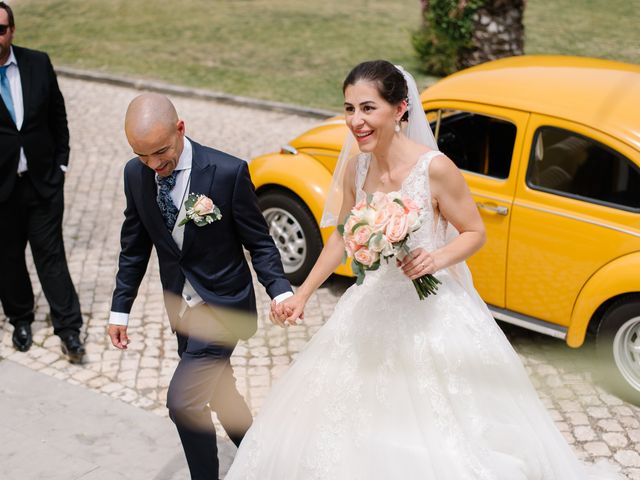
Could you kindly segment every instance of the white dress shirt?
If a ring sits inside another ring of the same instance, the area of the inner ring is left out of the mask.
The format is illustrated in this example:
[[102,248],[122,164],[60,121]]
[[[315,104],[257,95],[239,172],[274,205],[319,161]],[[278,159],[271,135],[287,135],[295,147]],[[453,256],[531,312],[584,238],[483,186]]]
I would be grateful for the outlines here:
[[[186,215],[184,203],[187,199],[191,173],[192,163],[192,146],[189,140],[185,136],[183,150],[179,158],[178,164],[175,169],[177,173],[176,178],[176,182],[173,188],[170,192],[170,196],[174,204],[179,210],[178,216],[172,234],[177,246],[182,249],[184,234],[184,227],[177,226]],[[183,288],[182,295],[184,302],[184,309],[194,307],[204,302],[192,286],[187,278]],[[110,313],[109,323],[119,325],[128,325],[129,313],[115,312]],[[293,295],[293,292],[286,292],[275,297],[276,304]]]

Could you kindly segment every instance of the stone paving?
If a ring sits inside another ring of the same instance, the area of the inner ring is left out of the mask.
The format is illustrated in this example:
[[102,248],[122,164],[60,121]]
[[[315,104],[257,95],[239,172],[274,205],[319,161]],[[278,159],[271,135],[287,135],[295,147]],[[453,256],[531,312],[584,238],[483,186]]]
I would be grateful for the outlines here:
[[[84,365],[70,365],[60,353],[59,341],[47,320],[48,307],[33,269],[30,264],[37,304],[33,346],[27,354],[14,351],[11,344],[12,327],[6,321],[0,345],[0,356],[73,384],[78,384],[161,416],[168,415],[164,406],[168,385],[177,361],[176,343],[164,311],[156,259],[154,255],[132,311],[129,332],[132,342],[127,352],[115,351],[105,334],[119,248],[119,232],[124,204],[122,188],[122,168],[131,155],[122,130],[124,110],[138,90],[77,80],[61,78],[60,83],[66,100],[71,134],[71,160],[65,188],[66,202],[64,233],[70,270],[79,295],[85,320],[83,329],[88,353]],[[595,461],[605,459],[618,465],[629,479],[640,479],[640,409],[604,389],[594,378],[591,349],[570,350],[562,342],[514,327],[504,326],[505,331],[525,364],[541,397],[559,428],[580,458]],[[258,284],[259,330],[254,337],[238,346],[232,359],[240,390],[244,393],[253,411],[258,412],[274,380],[280,376],[313,334],[331,314],[338,298],[350,284],[348,280],[332,277],[308,302],[304,325],[283,329],[272,326],[268,320],[268,296]],[[246,159],[275,149],[317,122],[313,119],[199,100],[175,98],[174,102],[191,138]]]

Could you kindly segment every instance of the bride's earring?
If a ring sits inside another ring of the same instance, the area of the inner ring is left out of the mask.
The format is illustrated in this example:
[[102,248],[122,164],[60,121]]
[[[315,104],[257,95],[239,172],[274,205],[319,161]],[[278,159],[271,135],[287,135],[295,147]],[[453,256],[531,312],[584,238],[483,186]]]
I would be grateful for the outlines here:
[[398,121],[397,120],[394,128],[395,133],[399,133],[401,129],[400,126],[400,122]]

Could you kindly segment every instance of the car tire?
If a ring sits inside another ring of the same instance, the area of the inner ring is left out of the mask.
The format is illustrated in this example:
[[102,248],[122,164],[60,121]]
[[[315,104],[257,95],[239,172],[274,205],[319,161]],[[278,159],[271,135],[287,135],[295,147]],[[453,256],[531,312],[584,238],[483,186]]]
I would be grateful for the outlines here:
[[323,245],[320,231],[313,216],[307,207],[298,197],[286,192],[272,190],[258,196],[259,206],[264,216],[272,236],[280,253],[286,276],[293,285],[299,285],[304,281],[321,252]]
[[637,404],[640,402],[640,296],[631,296],[617,300],[606,310],[598,327],[596,339],[596,346],[598,357],[604,370],[603,379],[620,395]]

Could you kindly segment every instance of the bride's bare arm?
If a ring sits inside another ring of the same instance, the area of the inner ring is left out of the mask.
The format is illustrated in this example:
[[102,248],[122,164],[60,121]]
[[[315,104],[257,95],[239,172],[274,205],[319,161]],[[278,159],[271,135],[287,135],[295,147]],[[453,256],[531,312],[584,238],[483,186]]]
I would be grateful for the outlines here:
[[443,247],[433,252],[434,262],[437,270],[450,266],[465,260],[482,247],[486,240],[484,224],[461,172],[448,157],[441,155],[432,160],[429,171],[431,194],[442,216],[457,229],[460,235]]
[[421,248],[415,250],[400,264],[404,272],[410,279],[415,279],[427,274],[432,274],[440,270],[465,260],[482,247],[486,240],[485,227],[467,185],[460,171],[450,159],[445,156],[441,155],[432,160],[429,170],[431,192],[434,208],[439,210],[440,214],[457,229],[460,235],[444,246],[432,252],[428,252]]
[[[316,289],[326,280],[342,261],[345,249],[342,237],[336,229],[327,241],[317,261],[302,285],[298,288],[294,296],[284,301],[282,306],[290,312],[286,320],[289,323],[293,323],[302,313],[307,300]],[[339,218],[341,222],[355,205],[355,171],[358,157],[354,157],[347,166],[343,186],[343,200]]]

